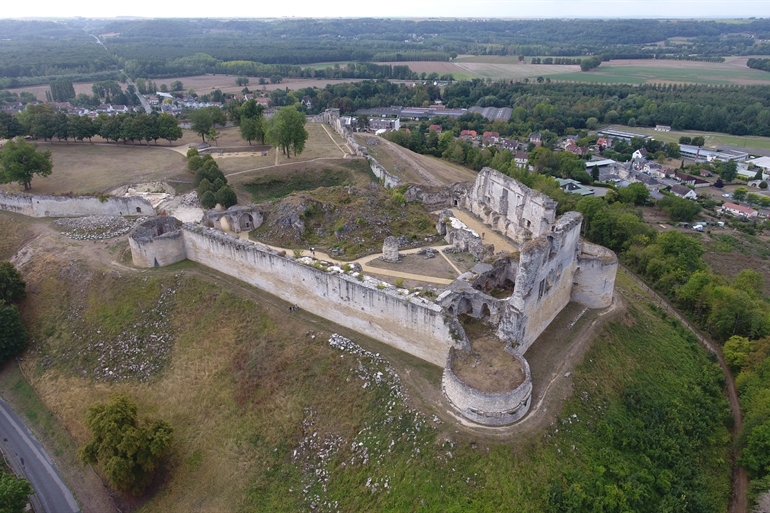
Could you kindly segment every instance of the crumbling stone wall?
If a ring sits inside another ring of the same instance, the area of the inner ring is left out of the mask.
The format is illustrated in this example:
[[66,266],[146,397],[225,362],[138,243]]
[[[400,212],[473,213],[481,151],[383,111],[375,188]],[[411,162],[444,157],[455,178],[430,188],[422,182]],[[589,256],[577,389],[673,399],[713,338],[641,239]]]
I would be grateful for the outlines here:
[[101,198],[90,196],[69,197],[65,196],[47,196],[0,192],[0,210],[5,210],[33,217],[82,217],[96,215],[155,216],[155,210],[150,202],[140,196],[120,197],[109,197]]
[[442,391],[452,405],[456,409],[465,417],[480,424],[489,425],[505,425],[513,423],[524,417],[531,406],[532,384],[529,363],[517,353],[512,356],[520,362],[525,373],[525,379],[523,383],[511,391],[502,393],[489,393],[478,390],[462,382],[452,370],[452,361],[454,357],[454,350],[450,350],[447,363],[442,376]]
[[440,366],[444,366],[450,346],[467,347],[468,341],[458,321],[446,314],[440,306],[429,300],[402,296],[394,289],[380,289],[346,274],[329,273],[300,263],[291,257],[272,250],[263,245],[241,240],[216,230],[185,223],[182,228],[187,258],[244,281],[338,324],[372,337],[422,359]]
[[555,221],[557,202],[542,194],[497,171],[487,167],[482,169],[468,195],[457,199],[461,206],[474,213],[486,224],[519,244],[523,243],[536,237],[549,230]]
[[241,206],[236,205],[229,208],[225,211],[218,211],[212,210],[205,213],[201,222],[204,226],[216,228],[234,233],[247,232],[257,228],[263,224],[264,218],[255,205]]
[[133,264],[138,267],[161,267],[185,260],[186,254],[181,226],[182,222],[171,216],[159,216],[148,220],[140,224],[128,237],[132,255]]
[[618,259],[614,252],[602,246],[582,241],[580,248],[572,293],[572,300],[591,308],[604,308],[610,306],[612,302],[614,287],[618,264]]
[[576,212],[568,212],[555,223],[551,230],[524,244],[521,250],[513,295],[509,299],[497,331],[497,336],[511,345],[513,350],[523,354],[569,302],[572,296],[573,281],[577,266],[579,237],[582,215]]
[[457,250],[463,252],[468,252],[478,259],[484,259],[494,254],[494,245],[488,245],[484,244],[480,235],[468,227],[461,221],[453,216],[452,211],[446,210],[439,214],[439,219],[437,225],[437,230],[439,234],[444,236],[445,240]]

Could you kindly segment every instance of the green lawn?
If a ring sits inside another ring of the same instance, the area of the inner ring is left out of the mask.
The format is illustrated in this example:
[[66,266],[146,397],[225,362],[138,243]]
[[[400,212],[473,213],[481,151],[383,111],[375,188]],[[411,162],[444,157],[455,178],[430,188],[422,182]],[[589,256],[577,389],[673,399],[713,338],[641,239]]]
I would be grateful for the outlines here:
[[714,148],[720,145],[724,145],[735,146],[744,148],[748,151],[752,149],[765,150],[770,150],[770,138],[757,136],[737,136],[716,132],[684,131],[676,131],[664,132],[656,131],[652,128],[630,127],[622,125],[613,125],[613,128],[646,134],[651,136],[657,140],[665,142],[679,142],[680,136],[704,136],[706,142],[705,146],[709,148]]
[[[646,65],[634,66],[613,66],[611,61],[589,72],[572,72],[547,75],[553,80],[604,83],[628,83],[635,84],[665,82],[680,82],[716,85],[738,84],[744,81],[763,81],[770,85],[770,73],[754,70],[747,68],[743,69],[725,65],[725,63],[714,63],[709,68],[687,67],[688,61],[682,62],[682,67],[658,67]],[[647,63],[650,61],[639,61]]]

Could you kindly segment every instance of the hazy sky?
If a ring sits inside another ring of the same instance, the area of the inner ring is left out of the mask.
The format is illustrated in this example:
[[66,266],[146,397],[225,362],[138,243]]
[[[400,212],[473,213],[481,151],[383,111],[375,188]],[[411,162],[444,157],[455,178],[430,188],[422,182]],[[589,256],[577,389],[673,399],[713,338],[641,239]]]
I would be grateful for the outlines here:
[[770,17],[770,0],[517,0],[370,0],[342,1],[294,0],[289,2],[255,1],[218,3],[209,1],[173,2],[158,0],[137,0],[118,2],[107,0],[39,0],[35,2],[11,0],[5,2],[0,17],[8,18],[31,17],[70,17],[74,16],[95,17],[135,16],[152,17],[255,17],[439,17],[564,18],[583,17],[616,18],[646,17],[663,18],[731,18]]

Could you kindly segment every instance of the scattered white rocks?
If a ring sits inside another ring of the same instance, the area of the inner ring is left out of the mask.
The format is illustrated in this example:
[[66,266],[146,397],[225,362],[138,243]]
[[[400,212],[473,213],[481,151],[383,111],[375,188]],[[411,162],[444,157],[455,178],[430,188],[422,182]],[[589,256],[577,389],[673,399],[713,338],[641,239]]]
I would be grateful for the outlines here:
[[76,240],[99,240],[117,237],[123,235],[128,232],[137,224],[145,221],[148,217],[141,217],[133,221],[128,220],[120,216],[111,216],[104,215],[100,216],[92,216],[77,218],[73,218],[59,219],[53,223],[60,229],[61,234]]

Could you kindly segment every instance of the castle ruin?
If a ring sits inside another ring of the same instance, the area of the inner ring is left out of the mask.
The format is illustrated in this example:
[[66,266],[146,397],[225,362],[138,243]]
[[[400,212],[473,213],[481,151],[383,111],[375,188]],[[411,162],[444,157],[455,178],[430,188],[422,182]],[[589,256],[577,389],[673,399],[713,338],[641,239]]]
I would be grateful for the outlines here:
[[[533,384],[524,354],[570,300],[594,309],[611,305],[618,259],[611,250],[579,240],[582,215],[573,211],[557,217],[555,201],[490,168],[484,168],[473,184],[457,184],[437,191],[416,187],[404,196],[413,201],[421,201],[429,208],[443,208],[436,228],[447,242],[481,260],[472,270],[461,275],[434,300],[373,280],[331,264],[325,267],[306,257],[298,258],[257,243],[241,240],[214,228],[237,227],[263,220],[249,209],[203,220],[205,225],[182,224],[172,218],[148,220],[129,236],[134,265],[144,267],[167,265],[185,258],[211,267],[271,293],[298,306],[444,368],[442,388],[446,398],[459,413],[469,420],[486,425],[506,425],[521,419],[529,410]],[[517,378],[491,391],[478,388],[458,374],[455,363],[474,349],[459,320],[464,316],[474,318],[491,328],[500,344],[510,356],[510,366]],[[477,234],[452,215],[451,208],[461,208],[474,214],[487,226],[512,241],[518,252],[498,253]],[[391,259],[399,253],[391,244],[387,249]],[[506,291],[502,298],[492,291]]]

